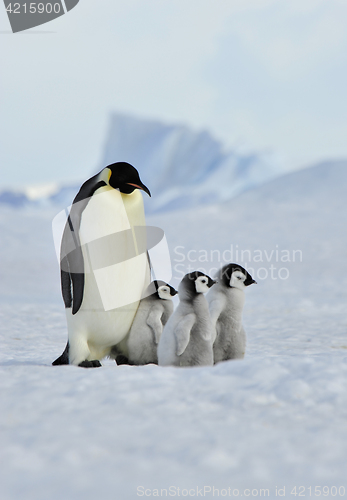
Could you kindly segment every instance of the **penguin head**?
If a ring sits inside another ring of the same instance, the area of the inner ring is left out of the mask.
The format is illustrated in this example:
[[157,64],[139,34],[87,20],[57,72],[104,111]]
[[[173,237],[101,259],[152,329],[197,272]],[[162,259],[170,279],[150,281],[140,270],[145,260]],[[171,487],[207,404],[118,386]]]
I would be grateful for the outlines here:
[[188,295],[192,297],[198,294],[202,293],[206,293],[216,282],[207,275],[199,271],[195,271],[185,275],[181,282],[179,287],[179,291],[183,291],[183,295]]
[[140,179],[139,173],[133,166],[126,162],[118,162],[109,165],[104,169],[106,176],[105,182],[110,186],[115,189],[119,189],[120,192],[126,194],[131,194],[135,189],[139,189],[145,191],[150,197],[151,194],[148,188],[144,185]]
[[155,298],[157,298],[165,300],[172,300],[172,297],[176,295],[177,291],[171,286],[165,282],[163,281],[157,280],[153,280],[155,281],[151,282],[147,289],[148,293]]
[[225,266],[220,270],[219,275],[219,280],[225,287],[230,288],[235,288],[243,290],[248,286],[254,283],[255,284],[257,283],[247,271],[241,266],[237,264],[231,263]]
[[165,300],[171,300],[173,299],[171,298],[177,294],[177,292],[173,287],[166,283],[162,281],[155,280],[154,283],[157,289],[157,293],[159,298]]

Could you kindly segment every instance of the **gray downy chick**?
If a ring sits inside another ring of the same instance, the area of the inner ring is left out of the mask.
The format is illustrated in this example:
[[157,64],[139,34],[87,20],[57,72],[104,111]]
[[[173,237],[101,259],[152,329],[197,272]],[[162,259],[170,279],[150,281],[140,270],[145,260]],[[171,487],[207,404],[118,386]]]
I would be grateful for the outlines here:
[[163,281],[154,280],[149,286],[146,291],[146,297],[141,300],[127,339],[128,357],[129,364],[136,365],[144,365],[150,363],[158,364],[157,349],[158,345],[164,326],[167,322],[173,311],[172,297],[178,292],[171,286]]
[[217,284],[209,292],[207,296],[213,329],[213,341],[214,363],[231,359],[241,359],[245,356],[246,342],[246,334],[242,324],[242,316],[245,299],[245,289],[250,285],[256,282],[248,272],[241,266],[237,264],[231,263],[222,267],[217,274]]
[[210,277],[198,271],[195,271],[186,275],[182,280],[178,288],[178,293],[180,301],[178,306],[165,326],[158,347],[158,361],[161,366],[213,366],[213,358],[212,335],[213,331],[207,302],[204,294],[216,283]]

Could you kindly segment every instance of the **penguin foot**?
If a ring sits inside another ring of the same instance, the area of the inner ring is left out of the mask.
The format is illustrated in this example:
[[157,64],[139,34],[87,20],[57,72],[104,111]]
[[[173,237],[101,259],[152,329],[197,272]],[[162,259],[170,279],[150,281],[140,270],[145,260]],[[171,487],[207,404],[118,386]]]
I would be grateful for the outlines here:
[[88,368],[100,367],[102,366],[99,360],[92,360],[90,361],[86,360],[82,362],[77,366]]
[[128,358],[124,355],[117,355],[115,359],[117,365],[130,365],[133,363],[130,363]]

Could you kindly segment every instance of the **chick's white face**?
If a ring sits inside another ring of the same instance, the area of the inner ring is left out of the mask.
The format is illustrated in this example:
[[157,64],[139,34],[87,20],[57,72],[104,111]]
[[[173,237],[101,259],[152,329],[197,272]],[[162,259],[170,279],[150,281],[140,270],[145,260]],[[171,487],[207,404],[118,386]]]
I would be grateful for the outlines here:
[[240,290],[244,290],[245,286],[244,281],[245,283],[246,277],[242,272],[237,270],[233,272],[230,281],[230,287],[232,287],[240,289]]
[[170,293],[170,288],[166,286],[160,286],[158,289],[158,294],[161,299],[168,300],[172,300],[172,297]]
[[208,283],[209,279],[205,276],[200,276],[195,280],[195,284],[196,292],[199,293],[204,293],[208,292],[209,288]]

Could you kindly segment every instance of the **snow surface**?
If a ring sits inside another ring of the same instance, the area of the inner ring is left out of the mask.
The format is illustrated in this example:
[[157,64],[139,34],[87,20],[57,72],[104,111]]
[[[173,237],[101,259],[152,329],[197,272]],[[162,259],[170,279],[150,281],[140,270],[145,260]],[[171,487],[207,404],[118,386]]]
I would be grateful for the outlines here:
[[[152,215],[147,222],[162,227],[166,232],[173,264],[173,285],[177,284],[183,266],[187,272],[189,265],[207,270],[219,265],[217,251],[249,249],[248,261],[236,260],[252,268],[258,283],[248,290],[243,318],[249,341],[245,360],[224,362],[211,368],[173,368],[117,366],[107,359],[101,368],[88,370],[71,366],[52,367],[51,362],[61,353],[66,341],[65,317],[59,287],[59,276],[50,227],[55,212],[50,209],[0,210],[1,249],[0,254],[0,330],[2,349],[0,365],[1,422],[0,471],[0,500],[113,499],[136,499],[145,487],[149,497],[161,488],[178,487],[171,496],[184,496],[186,487],[197,496],[214,497],[207,487],[233,492],[239,488],[239,496],[260,495],[260,488],[270,489],[268,498],[276,498],[276,488],[286,487],[286,498],[295,498],[290,493],[294,486],[346,487],[347,403],[347,322],[346,207],[347,163],[320,166],[284,176],[225,203],[205,208]],[[276,247],[279,252],[300,250],[295,262],[277,262],[275,253],[266,261]],[[215,252],[207,262],[188,262],[188,251],[191,259]],[[289,279],[278,279],[278,268],[288,268]],[[260,279],[272,264],[274,279]],[[261,253],[264,262],[253,262]]]

